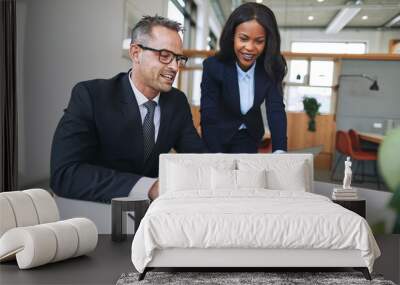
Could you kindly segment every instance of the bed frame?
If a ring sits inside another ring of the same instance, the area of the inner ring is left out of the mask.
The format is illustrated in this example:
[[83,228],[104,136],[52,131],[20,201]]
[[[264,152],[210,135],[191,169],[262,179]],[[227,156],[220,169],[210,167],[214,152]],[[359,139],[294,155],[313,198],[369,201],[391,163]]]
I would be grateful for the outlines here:
[[172,249],[156,250],[154,253],[153,259],[139,276],[139,280],[143,280],[147,272],[157,268],[233,268],[239,271],[246,271],[246,269],[263,268],[329,268],[348,267],[362,272],[367,281],[372,279],[359,250],[338,250],[316,249],[239,249],[235,248],[219,249],[214,249],[170,248]]

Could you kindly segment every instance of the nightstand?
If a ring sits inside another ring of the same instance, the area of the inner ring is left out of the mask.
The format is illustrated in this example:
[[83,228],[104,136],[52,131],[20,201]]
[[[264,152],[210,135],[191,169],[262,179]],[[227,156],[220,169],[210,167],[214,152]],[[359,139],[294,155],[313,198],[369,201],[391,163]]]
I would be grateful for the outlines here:
[[112,210],[112,240],[120,242],[126,240],[127,236],[124,232],[126,229],[126,216],[125,212],[130,211],[134,211],[135,233],[149,206],[149,200],[133,200],[129,197],[123,197],[121,198],[113,198],[111,202]]
[[356,213],[364,218],[366,218],[366,200],[364,199],[358,199],[356,200],[332,200],[333,202],[338,204],[347,209],[352,211]]

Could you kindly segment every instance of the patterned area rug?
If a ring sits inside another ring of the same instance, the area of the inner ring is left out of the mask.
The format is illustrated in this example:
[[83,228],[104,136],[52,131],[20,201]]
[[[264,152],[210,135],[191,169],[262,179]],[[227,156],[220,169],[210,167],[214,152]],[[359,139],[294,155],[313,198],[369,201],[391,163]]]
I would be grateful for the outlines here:
[[366,280],[360,272],[148,272],[144,280],[138,281],[139,273],[132,273],[122,274],[115,285],[137,285],[154,284],[161,285],[165,284],[178,285],[194,284],[233,285],[259,284],[276,285],[318,284],[331,285],[375,284],[384,285],[396,285],[392,281],[384,280],[382,276],[378,275],[372,275],[373,281]]

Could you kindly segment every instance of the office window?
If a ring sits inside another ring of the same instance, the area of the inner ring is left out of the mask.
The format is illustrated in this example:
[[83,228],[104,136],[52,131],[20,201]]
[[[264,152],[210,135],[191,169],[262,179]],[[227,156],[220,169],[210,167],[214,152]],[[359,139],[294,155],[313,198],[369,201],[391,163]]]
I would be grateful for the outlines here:
[[[169,1],[168,6],[168,17],[169,19],[173,19],[178,22],[184,26],[185,23],[185,19],[184,15],[175,3],[175,1]],[[184,3],[180,3],[179,5],[183,4],[184,7]],[[181,2],[183,1],[180,1],[177,3]]]
[[333,61],[313,61],[315,60],[311,61],[310,72],[310,80],[309,85],[312,86],[332,86],[333,80],[334,65]]
[[314,97],[321,104],[320,113],[332,113],[333,109],[333,102],[332,93],[335,63],[331,60],[291,60],[289,63],[289,67],[288,80],[285,85],[285,100],[287,111],[296,111],[298,112],[303,111],[303,106],[302,101],[304,97]]
[[300,83],[298,84],[304,83],[305,80],[308,73],[309,60],[291,60],[289,63],[289,82],[294,83]]
[[[184,29],[183,34],[183,45],[184,49],[190,49],[195,48],[196,32],[197,7],[194,0],[169,0],[168,5],[168,18],[172,19],[181,23]],[[190,103],[194,88],[194,77],[193,72],[179,72],[176,78],[173,87],[179,87],[188,97]],[[188,64],[189,67],[192,63],[192,60],[190,58]]]
[[[336,94],[334,86],[335,82],[335,62],[332,60],[304,59],[305,60],[296,59],[288,61],[288,75],[285,80],[285,101],[287,110],[292,111],[303,111],[303,106],[302,101],[304,97],[314,97],[321,104],[320,113],[333,113]],[[291,45],[291,51],[301,53],[331,53],[336,54],[340,53],[347,54],[363,54],[367,52],[367,46],[365,42],[293,42]]]
[[183,36],[183,40],[184,48],[189,48],[193,47],[195,43],[196,31],[196,27],[197,7],[193,0],[169,0],[168,5],[168,18],[173,19],[177,21],[183,25],[184,29]]
[[210,30],[209,35],[207,39],[208,43],[207,48],[207,50],[216,50],[217,48],[217,38],[214,33]]
[[332,86],[333,81],[334,63],[333,61],[326,61],[328,60],[320,61],[314,60],[310,61],[306,60],[291,60],[289,63],[289,83],[305,84],[313,86]]
[[328,87],[299,86],[286,86],[286,94],[285,99],[286,109],[289,111],[298,112],[303,111],[303,105],[302,101],[305,96],[315,98],[321,105],[319,112],[322,114],[327,114],[331,113],[331,108],[332,88]]

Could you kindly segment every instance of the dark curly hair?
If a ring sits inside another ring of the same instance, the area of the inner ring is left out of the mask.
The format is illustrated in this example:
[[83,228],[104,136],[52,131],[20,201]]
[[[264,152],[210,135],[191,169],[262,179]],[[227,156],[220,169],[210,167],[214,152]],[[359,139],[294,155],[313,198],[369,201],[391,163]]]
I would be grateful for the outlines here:
[[266,45],[263,52],[256,61],[261,62],[264,66],[265,70],[271,79],[275,81],[281,89],[281,86],[283,79],[287,72],[287,66],[285,58],[282,55],[280,50],[281,40],[275,16],[273,12],[265,5],[252,2],[248,2],[238,7],[232,12],[224,26],[220,39],[220,50],[216,56],[223,61],[228,61],[236,58],[234,51],[234,35],[237,26],[244,22],[255,20],[262,26],[264,27],[267,37]]

